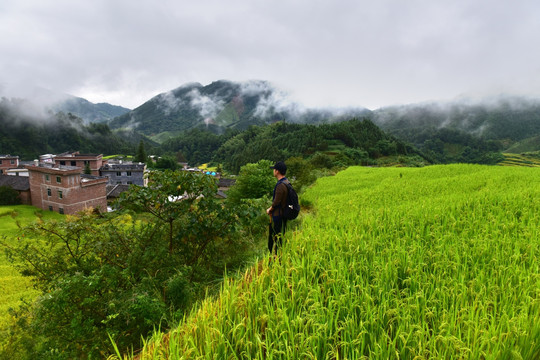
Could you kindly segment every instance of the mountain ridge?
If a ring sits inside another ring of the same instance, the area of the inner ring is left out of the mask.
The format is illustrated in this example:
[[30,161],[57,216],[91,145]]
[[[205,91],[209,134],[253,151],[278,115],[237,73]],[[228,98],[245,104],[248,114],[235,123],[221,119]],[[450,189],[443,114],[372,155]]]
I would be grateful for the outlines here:
[[242,130],[251,125],[262,125],[284,120],[289,122],[306,123],[320,123],[324,121],[332,122],[368,115],[370,110],[363,108],[333,110],[323,109],[308,109],[297,103],[291,101],[288,96],[267,81],[257,80],[242,82],[235,82],[227,80],[219,80],[205,86],[198,83],[188,83],[169,91],[157,95],[140,106],[125,114],[114,119],[109,123],[112,128],[120,128],[124,127],[133,128],[147,135],[155,135],[168,131],[184,131],[193,128],[205,128],[218,134],[229,128],[233,128]]

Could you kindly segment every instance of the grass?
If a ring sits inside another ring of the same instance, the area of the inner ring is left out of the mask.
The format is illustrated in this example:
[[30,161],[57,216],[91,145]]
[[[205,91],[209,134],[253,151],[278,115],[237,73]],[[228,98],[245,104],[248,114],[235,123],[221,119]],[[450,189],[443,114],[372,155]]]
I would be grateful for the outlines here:
[[[17,307],[20,303],[21,299],[31,300],[38,294],[32,287],[30,279],[21,276],[8,261],[3,252],[0,252],[0,334],[5,328],[9,319],[8,314],[9,308]],[[36,221],[40,218],[47,219],[60,219],[64,217],[56,212],[47,212],[32,206],[22,205],[17,206],[0,206],[0,233],[8,244],[12,244],[16,242],[18,236],[24,236],[24,234],[20,234],[18,224],[24,226]]]
[[304,217],[299,230],[287,236],[287,244],[279,261],[268,262],[268,257],[243,274],[227,278],[218,297],[204,301],[175,329],[168,333],[157,332],[146,341],[139,359],[534,359],[540,357],[540,170],[535,168],[464,165],[448,165],[419,168],[350,168],[332,177],[320,179],[303,197],[314,204],[315,212]]

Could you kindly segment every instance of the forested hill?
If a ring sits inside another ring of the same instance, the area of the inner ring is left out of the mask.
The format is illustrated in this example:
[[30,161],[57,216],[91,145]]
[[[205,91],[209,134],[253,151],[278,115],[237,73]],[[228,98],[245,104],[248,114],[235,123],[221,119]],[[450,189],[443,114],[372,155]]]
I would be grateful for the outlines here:
[[83,119],[85,123],[99,122],[100,123],[109,121],[130,111],[130,109],[119,106],[108,104],[110,103],[99,103],[95,104],[85,99],[78,97],[68,97],[67,99],[59,103],[55,104],[52,108],[55,112],[71,113]]
[[419,147],[426,152],[434,155],[439,162],[466,161],[467,156],[486,151],[505,151],[522,143],[528,145],[519,147],[520,151],[540,151],[540,143],[536,141],[529,141],[540,136],[540,100],[520,97],[508,97],[502,96],[495,99],[473,102],[431,103],[389,107],[379,109],[373,112],[372,120],[384,130]]
[[221,135],[214,134],[197,129],[193,129],[162,144],[162,148],[165,152],[174,153],[191,163],[197,164],[211,161],[221,165],[227,170],[237,173],[242,165],[265,159],[275,161],[284,160],[296,157],[309,158],[311,163],[319,168],[342,167],[357,164],[369,165],[377,163],[377,159],[390,156],[403,156],[403,162],[407,156],[415,157],[418,161],[423,162],[423,155],[411,146],[382,131],[368,119],[361,120],[353,119],[336,123],[319,125],[295,124],[281,122],[264,126],[252,126],[244,131],[229,131]]
[[168,92],[158,95],[132,111],[116,118],[109,123],[112,128],[133,128],[147,135],[156,135],[166,132],[178,132],[200,127],[216,133],[222,133],[227,129],[245,129],[251,125],[263,125],[283,120],[296,123],[315,123],[339,121],[370,114],[369,110],[362,108],[339,111],[307,109],[298,104],[292,102],[281,92],[265,81],[234,82],[221,80],[206,86],[197,83],[187,84]]
[[10,100],[3,98],[0,102],[0,154],[8,154],[17,155],[23,160],[32,160],[41,154],[50,153],[59,153],[67,151],[78,151],[86,153],[103,153],[107,154],[124,153],[134,153],[136,145],[142,137],[134,133],[125,132],[121,134],[112,132],[107,124],[101,124],[93,123],[85,125],[82,119],[70,113],[66,114],[62,112],[54,113],[42,113],[29,111],[27,102],[23,100]]

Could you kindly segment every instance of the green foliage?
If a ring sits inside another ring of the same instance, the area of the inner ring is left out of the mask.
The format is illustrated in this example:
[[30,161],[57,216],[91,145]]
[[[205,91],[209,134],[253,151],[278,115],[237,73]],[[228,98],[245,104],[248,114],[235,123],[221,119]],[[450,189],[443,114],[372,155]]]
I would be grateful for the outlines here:
[[92,172],[90,167],[90,163],[86,163],[84,169],[84,174],[90,175]]
[[136,156],[135,159],[135,161],[141,163],[145,163],[147,159],[147,156],[145,151],[143,139],[139,143]]
[[155,164],[151,164],[154,168],[164,170],[175,170],[179,167],[178,163],[173,157],[167,156],[161,156],[163,157],[159,157]]
[[93,124],[85,125],[81,119],[70,113],[66,114],[61,112],[54,114],[41,115],[37,118],[30,115],[24,115],[25,102],[3,98],[0,101],[0,153],[18,154],[22,159],[33,159],[44,153],[59,153],[70,150],[78,150],[84,153],[133,153],[136,142],[131,141],[134,135],[125,133],[120,135],[111,131],[107,124]]
[[0,205],[17,205],[21,203],[18,192],[10,187],[6,186],[0,186]]
[[191,164],[200,164],[209,162],[212,158],[214,154],[227,138],[229,133],[220,136],[212,133],[211,132],[198,129],[192,129],[174,138],[169,139],[162,144],[162,148],[165,152],[176,153],[180,153],[182,157],[182,161],[186,161]]
[[140,339],[156,327],[166,328],[180,317],[195,299],[204,294],[204,285],[220,278],[224,267],[235,268],[253,246],[252,238],[244,237],[251,230],[242,227],[246,219],[238,220],[238,211],[229,209],[214,197],[217,187],[213,177],[188,172],[150,172],[148,187],[133,187],[119,199],[118,205],[121,211],[103,215],[87,213],[66,217],[65,221],[42,222],[25,229],[25,237],[16,242],[3,242],[6,253],[23,275],[31,277],[41,295],[35,303],[14,313],[17,319],[12,326],[11,345],[0,356],[13,354],[14,348],[25,353],[17,355],[26,358],[101,358],[113,351],[108,335],[119,340],[117,345],[124,351],[132,347],[138,348]]
[[421,154],[406,144],[384,133],[368,119],[360,120],[355,119],[332,124],[314,125],[287,124],[282,122],[263,127],[251,127],[224,142],[214,155],[213,160],[223,164],[224,168],[236,174],[242,165],[265,159],[273,161],[291,157],[312,157],[312,164],[317,167],[325,168],[344,167],[355,164],[367,164],[372,162],[374,158],[386,155],[406,155]]
[[297,193],[300,193],[305,187],[310,185],[315,182],[317,177],[315,173],[315,169],[311,162],[307,161],[300,157],[292,157],[286,160],[287,170],[287,177],[293,186]]
[[235,184],[228,192],[228,202],[239,204],[242,199],[250,199],[267,198],[271,196],[276,181],[270,168],[274,164],[270,161],[266,160],[260,160],[259,162],[247,164],[241,167],[240,171]]

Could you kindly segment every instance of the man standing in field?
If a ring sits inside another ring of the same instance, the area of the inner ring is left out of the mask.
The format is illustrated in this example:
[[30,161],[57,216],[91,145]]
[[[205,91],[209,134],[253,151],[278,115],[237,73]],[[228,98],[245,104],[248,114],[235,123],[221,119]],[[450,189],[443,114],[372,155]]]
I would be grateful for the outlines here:
[[273,192],[272,206],[267,209],[267,213],[270,217],[268,244],[268,246],[270,253],[276,253],[278,248],[282,246],[282,239],[284,232],[285,234],[287,220],[283,216],[285,208],[287,204],[288,189],[285,184],[289,182],[285,176],[287,169],[285,163],[280,161],[269,168],[273,169],[273,176],[278,179]]

